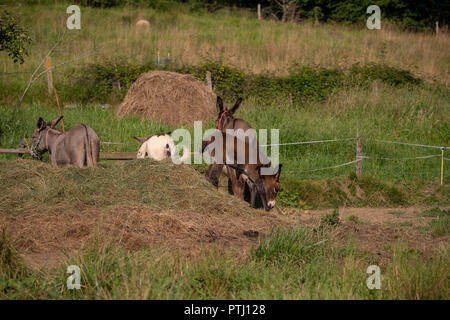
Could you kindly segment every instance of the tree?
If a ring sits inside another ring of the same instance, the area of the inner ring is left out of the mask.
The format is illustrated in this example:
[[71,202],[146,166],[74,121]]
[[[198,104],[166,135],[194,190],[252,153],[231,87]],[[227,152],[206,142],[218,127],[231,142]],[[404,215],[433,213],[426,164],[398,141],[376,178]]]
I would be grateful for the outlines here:
[[17,18],[5,10],[4,12],[0,13],[0,51],[6,51],[16,64],[18,61],[21,65],[24,61],[24,56],[28,54],[26,50],[26,45],[32,42],[29,36],[27,31],[18,23]]
[[281,20],[282,22],[295,21],[299,19],[300,9],[300,5],[298,0],[274,0],[274,2],[281,10],[281,15],[282,13]]

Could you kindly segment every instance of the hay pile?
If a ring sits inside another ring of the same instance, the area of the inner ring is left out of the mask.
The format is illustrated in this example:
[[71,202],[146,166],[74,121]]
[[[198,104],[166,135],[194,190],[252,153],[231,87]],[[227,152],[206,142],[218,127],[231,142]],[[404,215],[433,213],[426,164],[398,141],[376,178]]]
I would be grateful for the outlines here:
[[186,75],[165,71],[155,71],[145,73],[138,78],[131,86],[124,100],[119,107],[117,111],[117,116],[120,117],[133,114],[140,115],[147,119],[151,119],[170,124],[192,124],[195,120],[207,121],[213,119],[216,114],[216,95],[203,83],[195,78],[191,75]]

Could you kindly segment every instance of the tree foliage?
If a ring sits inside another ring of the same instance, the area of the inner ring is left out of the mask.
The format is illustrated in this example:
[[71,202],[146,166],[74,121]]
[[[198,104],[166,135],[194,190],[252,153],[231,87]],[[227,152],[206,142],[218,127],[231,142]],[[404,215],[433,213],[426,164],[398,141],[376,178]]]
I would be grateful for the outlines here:
[[17,17],[13,15],[6,11],[0,13],[0,51],[6,51],[16,64],[17,61],[22,64],[24,61],[24,56],[27,55],[26,45],[32,41],[27,31],[19,24]]

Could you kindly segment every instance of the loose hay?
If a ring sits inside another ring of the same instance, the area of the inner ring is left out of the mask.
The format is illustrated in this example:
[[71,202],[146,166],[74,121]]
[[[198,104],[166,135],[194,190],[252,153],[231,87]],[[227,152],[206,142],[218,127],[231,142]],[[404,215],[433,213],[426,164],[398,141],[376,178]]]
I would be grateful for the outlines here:
[[165,71],[154,71],[145,73],[138,78],[131,86],[124,100],[119,107],[117,111],[117,116],[121,117],[134,114],[142,116],[147,119],[151,119],[171,124],[183,124],[192,123],[197,120],[206,121],[213,119],[216,114],[216,95],[203,83],[195,78],[191,75],[186,75]]

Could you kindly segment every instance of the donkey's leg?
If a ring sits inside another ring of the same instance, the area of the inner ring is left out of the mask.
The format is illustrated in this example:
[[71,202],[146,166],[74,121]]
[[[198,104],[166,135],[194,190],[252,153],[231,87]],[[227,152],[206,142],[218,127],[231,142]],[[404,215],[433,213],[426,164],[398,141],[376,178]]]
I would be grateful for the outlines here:
[[263,182],[256,168],[248,168],[247,170],[247,174],[252,181],[253,181],[256,186],[256,190],[259,194],[262,202],[262,204],[265,210],[267,211],[271,210],[267,204],[266,194]]
[[55,154],[56,153],[52,153],[50,156],[50,158],[52,166],[56,168],[57,166],[58,168],[58,165]]
[[87,155],[86,151],[85,142],[85,138],[77,144],[73,150],[71,148],[70,152],[69,157],[70,155],[71,164],[80,168],[84,166],[87,161]]
[[258,193],[257,190],[256,185],[253,183],[251,182],[247,185],[249,185],[250,195],[250,203],[252,208],[255,208],[256,206],[256,197]]
[[244,184],[244,190],[246,185],[248,186],[248,189],[250,193],[250,206],[253,208],[257,207],[256,206],[256,199],[257,191],[255,183],[252,182],[245,174],[241,174],[240,177]]
[[213,168],[211,171],[210,180],[213,185],[218,189],[219,181],[223,168],[224,164],[215,164],[214,163]]
[[211,174],[212,169],[213,171],[214,164],[210,164],[208,168],[206,173],[205,174],[206,179],[210,182],[212,183],[211,178],[210,180]]
[[96,165],[98,163],[100,151],[100,141],[98,140],[91,142],[92,156],[94,165]]
[[232,184],[233,195],[239,199],[244,200],[245,182],[240,178],[242,177],[237,178],[236,172],[237,171],[227,166],[227,172]]

